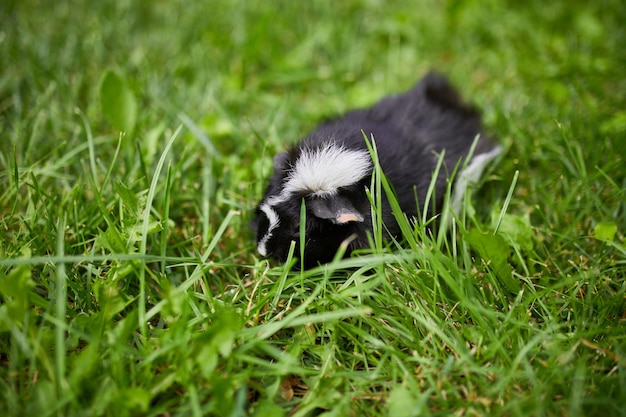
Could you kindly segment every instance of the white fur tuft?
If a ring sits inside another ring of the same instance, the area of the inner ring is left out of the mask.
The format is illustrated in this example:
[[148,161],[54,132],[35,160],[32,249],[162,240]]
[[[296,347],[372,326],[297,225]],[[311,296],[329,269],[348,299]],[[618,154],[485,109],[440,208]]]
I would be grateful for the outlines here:
[[317,195],[334,195],[339,188],[351,185],[359,181],[371,172],[372,164],[369,152],[365,150],[353,150],[331,143],[324,147],[313,149],[304,149],[295,164],[285,184],[284,192],[291,193],[307,192]]
[[257,250],[260,255],[267,256],[267,244],[274,231],[278,227],[280,222],[278,214],[274,208],[278,205],[289,200],[292,194],[305,192],[319,196],[327,196],[336,194],[339,188],[351,185],[359,181],[371,172],[372,166],[369,152],[362,150],[352,150],[330,143],[325,147],[314,149],[304,149],[295,164],[291,173],[288,177],[280,194],[269,197],[259,208],[267,217],[269,222],[268,230],[258,243]]
[[468,187],[475,184],[479,181],[484,169],[489,163],[493,159],[501,153],[502,149],[500,146],[497,146],[489,152],[474,156],[466,168],[462,170],[454,186],[451,204],[452,210],[458,215],[461,209],[463,197]]

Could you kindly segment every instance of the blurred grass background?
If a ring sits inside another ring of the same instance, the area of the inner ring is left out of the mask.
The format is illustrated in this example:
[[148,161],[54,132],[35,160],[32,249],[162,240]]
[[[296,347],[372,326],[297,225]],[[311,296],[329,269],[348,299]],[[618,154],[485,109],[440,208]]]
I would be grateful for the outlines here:
[[[0,6],[0,222],[0,414],[5,415],[249,415],[266,416],[295,415],[622,415],[626,397],[624,321],[625,317],[626,137],[626,8],[621,1],[341,1],[66,1],[4,0]],[[472,251],[460,230],[445,242],[425,240],[419,250],[380,253],[324,269],[301,273],[257,259],[248,222],[271,172],[271,157],[326,118],[408,88],[430,68],[447,74],[467,98],[483,109],[486,124],[507,150],[473,204],[474,213],[463,227],[491,234],[516,171],[519,176],[498,236],[520,291],[513,291],[489,264],[489,254]]]

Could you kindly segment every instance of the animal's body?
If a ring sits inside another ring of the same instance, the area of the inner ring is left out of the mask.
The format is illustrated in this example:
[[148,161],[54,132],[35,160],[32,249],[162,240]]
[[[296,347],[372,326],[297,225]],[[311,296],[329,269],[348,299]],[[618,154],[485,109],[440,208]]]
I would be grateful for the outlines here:
[[[404,93],[384,98],[369,108],[354,110],[336,119],[325,122],[289,150],[276,156],[274,162],[274,173],[263,199],[257,208],[257,248],[260,255],[285,260],[292,240],[299,244],[301,202],[304,200],[306,208],[305,263],[308,267],[331,260],[342,242],[348,242],[348,252],[368,246],[367,232],[372,230],[371,207],[365,189],[370,187],[373,168],[373,162],[364,137],[374,138],[381,168],[394,188],[400,208],[410,217],[416,217],[423,206],[427,191],[442,152],[444,157],[435,186],[435,195],[438,200],[444,196],[447,178],[468,154],[473,143],[479,137],[467,172],[476,179],[486,164],[499,153],[499,148],[483,134],[479,112],[473,107],[462,102],[459,95],[443,76],[430,72],[412,89]],[[399,236],[400,230],[388,204],[384,199],[382,210],[383,221],[389,234]]]

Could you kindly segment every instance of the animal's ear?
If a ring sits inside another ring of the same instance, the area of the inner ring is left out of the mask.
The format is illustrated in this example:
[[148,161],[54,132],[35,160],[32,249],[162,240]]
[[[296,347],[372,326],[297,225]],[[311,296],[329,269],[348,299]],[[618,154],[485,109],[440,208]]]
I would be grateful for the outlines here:
[[275,172],[279,172],[285,170],[287,167],[289,158],[289,154],[287,152],[283,152],[274,156],[274,170]]
[[339,195],[334,195],[325,198],[319,197],[314,198],[308,201],[309,206],[316,217],[329,220],[336,224],[344,224],[352,222],[364,222],[364,217],[353,205],[346,197]]

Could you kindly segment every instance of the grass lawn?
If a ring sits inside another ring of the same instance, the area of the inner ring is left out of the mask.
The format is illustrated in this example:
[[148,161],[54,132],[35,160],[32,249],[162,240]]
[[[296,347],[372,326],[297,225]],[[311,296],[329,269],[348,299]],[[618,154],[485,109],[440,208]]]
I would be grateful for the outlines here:
[[[626,398],[626,7],[621,0],[587,1],[321,1],[73,1],[3,0],[0,5],[0,402],[1,416],[429,416],[625,416]],[[506,150],[447,233],[428,236],[422,226],[408,227],[403,244],[378,240],[371,252],[305,272],[258,258],[249,223],[272,170],[272,156],[304,135],[321,120],[408,88],[430,69],[440,70],[484,111],[485,124]]]

